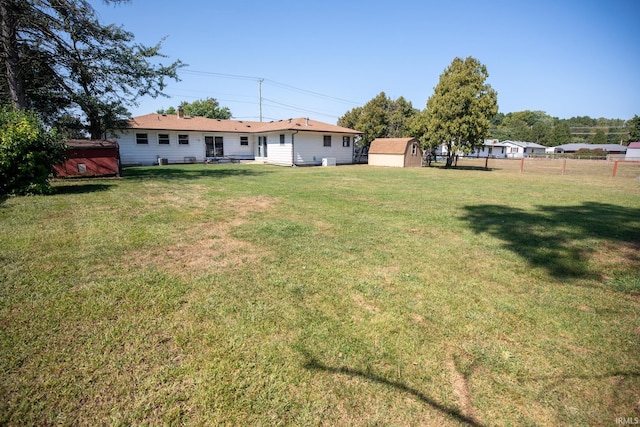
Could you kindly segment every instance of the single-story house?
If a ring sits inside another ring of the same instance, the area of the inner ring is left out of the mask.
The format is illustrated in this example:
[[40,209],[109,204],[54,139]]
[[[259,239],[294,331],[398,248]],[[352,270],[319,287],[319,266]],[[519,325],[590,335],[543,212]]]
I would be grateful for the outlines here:
[[530,156],[532,154],[545,154],[546,147],[540,144],[531,142],[515,141],[506,140],[500,143],[505,147],[505,156],[508,158],[521,158]]
[[627,150],[625,156],[625,160],[636,161],[640,161],[640,142],[632,142],[627,146]]
[[354,138],[362,133],[352,129],[304,118],[264,122],[214,119],[186,116],[180,108],[177,115],[151,114],[135,117],[128,121],[128,127],[119,131],[118,140],[123,165],[137,164],[144,165],[160,164],[162,159],[168,163],[187,163],[229,160],[255,160],[270,164],[291,166],[322,165],[324,158],[330,164],[353,164]]
[[548,152],[556,154],[564,154],[575,153],[581,149],[598,150],[598,149],[607,152],[607,154],[625,154],[628,147],[617,144],[598,144],[576,143],[572,143],[553,147],[552,146]]
[[405,167],[421,167],[422,163],[423,151],[417,138],[377,138],[371,142],[368,153],[368,164],[378,166]]
[[506,156],[507,148],[508,146],[503,143],[500,143],[496,138],[491,140],[484,140],[483,146],[478,148],[471,152],[468,156],[482,157],[499,158],[503,158]]
[[65,153],[66,160],[61,164],[53,166],[57,177],[100,176],[121,176],[121,166],[118,142],[110,140],[66,140],[67,149]]

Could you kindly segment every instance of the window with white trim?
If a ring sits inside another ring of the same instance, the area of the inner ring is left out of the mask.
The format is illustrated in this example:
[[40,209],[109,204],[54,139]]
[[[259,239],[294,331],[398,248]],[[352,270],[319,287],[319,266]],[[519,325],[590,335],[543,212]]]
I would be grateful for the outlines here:
[[189,135],[187,134],[179,134],[178,137],[178,144],[183,145],[188,145],[189,143]]
[[323,146],[326,147],[331,147],[331,135],[324,135],[323,140]]
[[350,136],[343,136],[343,147],[350,147]]
[[158,134],[158,144],[165,145],[171,144],[170,143],[169,134]]
[[280,145],[284,145],[285,143],[285,136],[284,134],[280,134]]
[[148,144],[148,134],[146,133],[136,133],[136,144]]
[[248,136],[241,136],[240,139],[240,145],[243,146],[248,146]]

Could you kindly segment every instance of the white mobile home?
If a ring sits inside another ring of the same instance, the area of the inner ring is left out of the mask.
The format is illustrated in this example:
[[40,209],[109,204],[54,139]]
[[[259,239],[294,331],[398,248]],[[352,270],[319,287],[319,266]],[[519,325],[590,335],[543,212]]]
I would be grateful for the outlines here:
[[477,148],[467,156],[476,157],[505,158],[508,146],[504,144],[499,142],[496,138],[492,140],[484,140],[483,146],[478,148]]
[[519,158],[528,157],[532,154],[545,154],[546,150],[545,146],[535,143],[531,142],[515,141],[511,141],[507,140],[502,142],[506,149],[506,154],[504,155],[508,158]]
[[625,156],[625,160],[634,161],[640,161],[640,142],[631,142],[627,147],[626,155]]

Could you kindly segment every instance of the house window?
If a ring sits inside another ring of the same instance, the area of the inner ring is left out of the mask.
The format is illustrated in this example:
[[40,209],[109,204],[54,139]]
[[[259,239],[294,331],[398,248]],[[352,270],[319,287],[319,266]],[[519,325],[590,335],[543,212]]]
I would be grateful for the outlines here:
[[343,147],[349,147],[350,145],[350,136],[343,136]]
[[164,144],[166,145],[170,144],[169,134],[158,134],[158,144]]
[[326,147],[331,147],[331,136],[329,135],[325,135],[323,141],[323,146]]
[[248,137],[246,136],[241,136],[240,139],[240,145],[243,146],[248,146]]
[[412,156],[416,156],[417,154],[417,147],[414,143],[412,146]]
[[146,133],[136,133],[136,143],[139,144],[148,144],[148,134]]
[[284,145],[285,143],[285,136],[284,134],[280,134],[280,145]]
[[188,145],[189,143],[189,136],[186,134],[179,134],[178,137],[178,143],[181,145]]

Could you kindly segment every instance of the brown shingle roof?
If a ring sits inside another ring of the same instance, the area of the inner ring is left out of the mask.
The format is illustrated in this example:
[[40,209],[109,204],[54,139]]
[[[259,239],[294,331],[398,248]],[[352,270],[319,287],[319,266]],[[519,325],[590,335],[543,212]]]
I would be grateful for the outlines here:
[[186,116],[180,118],[176,115],[149,114],[129,119],[129,128],[136,129],[216,132],[231,132],[254,133],[271,132],[293,130],[316,132],[360,134],[361,132],[351,129],[313,120],[302,118],[283,120],[272,122],[264,122],[229,120],[223,120]]
[[377,138],[372,141],[368,153],[371,154],[403,154],[406,152],[407,144],[410,142],[415,140],[415,138]]

